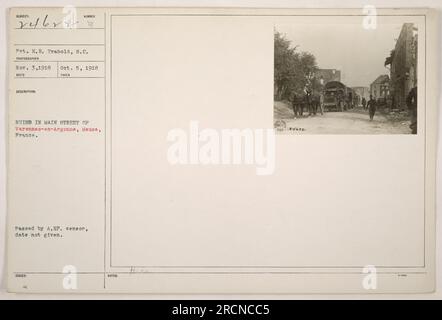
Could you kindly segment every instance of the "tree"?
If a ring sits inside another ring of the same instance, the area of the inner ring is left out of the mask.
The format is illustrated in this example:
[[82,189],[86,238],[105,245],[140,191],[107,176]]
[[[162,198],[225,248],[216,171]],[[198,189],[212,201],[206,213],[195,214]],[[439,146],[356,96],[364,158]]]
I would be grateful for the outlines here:
[[275,90],[274,94],[276,100],[290,99],[294,93],[298,95],[302,94],[306,90],[314,91],[318,84],[318,82],[315,77],[316,69],[317,71],[316,59],[313,54],[306,52],[297,52],[297,46],[292,46],[291,41],[287,40],[283,35],[278,32],[275,32],[274,39],[274,78]]

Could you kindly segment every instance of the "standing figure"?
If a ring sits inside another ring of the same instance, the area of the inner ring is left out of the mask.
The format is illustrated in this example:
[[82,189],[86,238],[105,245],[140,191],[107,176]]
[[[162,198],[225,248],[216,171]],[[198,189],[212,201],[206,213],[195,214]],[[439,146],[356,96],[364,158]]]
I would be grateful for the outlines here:
[[319,106],[321,115],[323,115],[324,111],[324,105],[323,107],[324,101],[324,96],[322,92],[319,95]]
[[374,117],[376,110],[376,102],[373,98],[371,94],[370,97],[370,98],[368,102],[367,101],[367,106],[369,110],[370,121],[372,121]]
[[366,110],[366,102],[367,104],[365,97],[363,97],[362,100],[362,104],[363,110]]
[[311,92],[308,90],[305,91],[304,99],[305,105],[308,111],[308,115],[310,116],[313,115],[313,107],[311,99]]
[[406,102],[407,105],[410,113],[411,123],[410,127],[412,131],[412,135],[417,133],[417,87],[413,87],[410,91],[407,97]]

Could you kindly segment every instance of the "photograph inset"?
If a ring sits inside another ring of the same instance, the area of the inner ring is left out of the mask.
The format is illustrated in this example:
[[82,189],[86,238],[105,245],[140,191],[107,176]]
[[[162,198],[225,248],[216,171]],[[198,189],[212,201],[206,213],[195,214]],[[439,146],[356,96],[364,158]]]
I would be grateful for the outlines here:
[[401,24],[378,24],[375,29],[364,29],[362,24],[345,24],[279,25],[275,26],[274,41],[274,127],[277,133],[314,134],[417,134],[417,47],[418,39],[417,26],[411,22]]

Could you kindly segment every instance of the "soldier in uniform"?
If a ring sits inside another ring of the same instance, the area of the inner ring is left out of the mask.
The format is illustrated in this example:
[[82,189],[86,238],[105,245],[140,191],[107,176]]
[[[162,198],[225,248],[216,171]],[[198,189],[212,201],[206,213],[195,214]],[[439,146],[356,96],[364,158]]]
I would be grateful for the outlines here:
[[324,94],[321,92],[319,95],[319,106],[321,115],[325,114],[324,113]]
[[417,133],[417,87],[413,87],[410,91],[407,97],[406,102],[407,105],[410,112],[411,122],[411,123],[410,127],[412,131],[412,135]]
[[370,95],[370,98],[368,102],[367,103],[367,107],[369,110],[370,121],[372,121],[374,117],[376,110],[376,100],[373,99],[372,95]]
[[363,110],[366,110],[366,100],[364,96],[362,99],[362,104]]
[[311,116],[316,113],[313,108],[311,92],[308,88],[306,91],[305,89],[305,93],[304,100],[305,104],[309,113],[309,116]]

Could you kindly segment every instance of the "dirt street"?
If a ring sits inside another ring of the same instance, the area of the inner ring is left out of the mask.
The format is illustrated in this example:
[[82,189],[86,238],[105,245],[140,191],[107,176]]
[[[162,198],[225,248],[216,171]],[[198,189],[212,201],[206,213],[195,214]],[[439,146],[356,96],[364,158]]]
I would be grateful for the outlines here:
[[305,112],[303,117],[295,118],[293,113],[285,104],[279,103],[280,105],[275,110],[274,118],[276,123],[279,120],[283,120],[285,128],[284,132],[288,133],[303,134],[410,134],[410,120],[394,121],[390,120],[384,115],[379,112],[376,113],[372,122],[369,119],[368,111],[365,111],[360,108],[342,112],[326,112],[322,115],[318,114],[314,116],[308,116],[308,112]]

